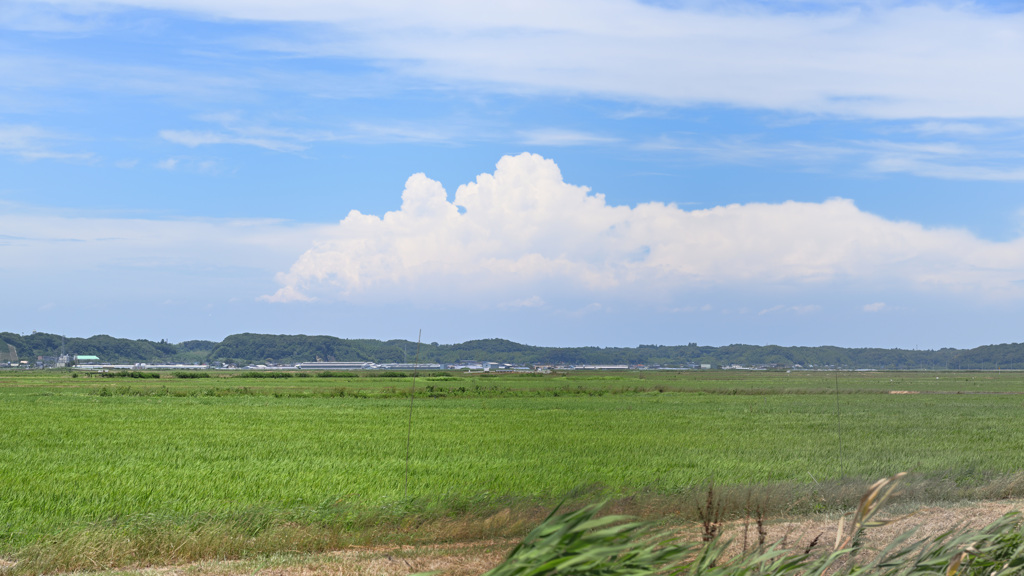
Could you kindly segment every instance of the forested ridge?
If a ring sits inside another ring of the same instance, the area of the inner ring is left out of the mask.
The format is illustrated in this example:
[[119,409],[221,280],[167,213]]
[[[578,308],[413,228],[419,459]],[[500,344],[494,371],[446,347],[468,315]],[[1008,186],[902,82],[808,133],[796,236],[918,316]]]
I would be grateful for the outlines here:
[[[419,350],[419,361],[431,363],[486,361],[522,364],[550,364],[554,365],[609,364],[684,366],[690,363],[726,366],[824,367],[898,369],[1024,369],[1024,344],[1014,343],[983,346],[967,350],[949,348],[926,350],[868,348],[763,346],[739,344],[718,347],[696,345],[642,345],[635,347],[550,347],[531,346],[501,339],[483,339],[454,344],[422,343]],[[125,339],[104,335],[63,339],[65,353],[98,356],[103,362],[118,363],[218,362],[244,364],[273,362],[285,364],[320,360],[363,361],[378,363],[413,362],[418,343],[406,340],[345,339],[329,336],[246,334],[230,335],[220,342],[193,340],[177,343]],[[0,342],[16,347],[19,358],[34,361],[38,356],[49,357],[61,354],[62,336],[38,332],[26,335],[0,331]]]
[[41,356],[46,357],[57,356],[63,351],[68,354],[98,356],[103,362],[118,363],[146,362],[150,363],[179,362],[191,363],[205,361],[216,342],[194,340],[174,344],[164,341],[136,340],[117,338],[106,335],[97,335],[86,338],[64,337],[60,335],[37,332],[27,335],[5,332],[0,332],[0,343],[15,346],[19,359],[32,361]]

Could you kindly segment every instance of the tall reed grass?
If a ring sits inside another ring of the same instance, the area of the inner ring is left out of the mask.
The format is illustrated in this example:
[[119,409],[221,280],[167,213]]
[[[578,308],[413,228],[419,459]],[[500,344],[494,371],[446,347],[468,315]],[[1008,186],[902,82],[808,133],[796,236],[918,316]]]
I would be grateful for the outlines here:
[[1020,574],[1024,569],[1024,535],[1019,514],[1009,514],[979,530],[951,530],[935,537],[915,539],[912,531],[901,534],[880,550],[866,551],[861,542],[865,531],[889,523],[878,519],[876,515],[892,493],[901,475],[876,482],[863,496],[848,522],[845,518],[839,522],[834,546],[817,548],[818,538],[802,551],[772,545],[729,556],[729,542],[717,537],[702,543],[681,540],[670,532],[650,524],[615,515],[599,516],[602,505],[590,505],[571,513],[553,514],[531,531],[500,565],[487,572],[484,576],[795,576],[1004,576]]

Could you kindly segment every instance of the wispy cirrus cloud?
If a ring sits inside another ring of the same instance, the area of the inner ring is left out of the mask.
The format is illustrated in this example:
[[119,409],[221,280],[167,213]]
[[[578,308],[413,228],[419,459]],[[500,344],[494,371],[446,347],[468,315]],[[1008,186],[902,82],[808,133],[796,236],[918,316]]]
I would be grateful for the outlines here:
[[[470,1],[447,3],[443,9],[410,1],[382,4],[361,0],[342,4],[313,0],[278,6],[263,2],[176,0],[112,0],[103,6],[179,11],[204,17],[296,24],[296,32],[289,43],[267,37],[263,50],[319,57],[365,58],[404,76],[446,85],[475,86],[499,91],[587,95],[678,106],[708,104],[874,118],[1024,118],[1024,78],[1010,72],[1024,57],[1023,12],[990,11],[977,4],[893,3],[852,2],[806,10],[775,8],[751,1],[716,5],[687,3],[673,6],[617,0],[594,3],[574,0],[487,3],[486,8]],[[306,23],[327,26],[339,33],[325,34],[322,28],[301,29]]]
[[585,131],[554,128],[541,128],[539,129],[518,131],[517,135],[521,138],[522,143],[531,146],[581,146],[607,144],[619,142],[619,138],[604,136]]
[[163,170],[172,171],[176,169],[180,163],[180,159],[176,158],[167,158],[156,162],[155,166],[159,169]]
[[202,115],[200,121],[218,124],[221,130],[178,130],[166,129],[159,132],[160,137],[166,141],[194,148],[199,146],[225,144],[252,146],[278,152],[300,152],[307,149],[311,142],[337,140],[336,136],[328,131],[305,131],[267,126],[245,121],[238,114],[228,113]]
[[3,76],[5,91],[21,91],[36,99],[42,94],[56,93],[56,98],[64,97],[63,91],[71,89],[77,94],[151,95],[173,97],[192,102],[206,102],[227,99],[240,99],[260,86],[260,79],[251,75],[227,72],[213,73],[181,66],[159,65],[143,65],[121,61],[99,61],[90,59],[85,55],[71,54],[40,55],[17,53],[0,54],[0,72]]
[[[271,219],[223,219],[203,218],[181,219],[120,218],[101,216],[68,216],[49,210],[30,209],[4,204],[0,206],[0,229],[5,231],[0,240],[5,249],[0,269],[6,273],[34,277],[73,273],[80,275],[83,289],[116,291],[115,287],[102,288],[100,283],[86,279],[112,273],[135,273],[139,282],[152,282],[153,272],[159,270],[161,274],[180,273],[179,282],[187,283],[195,272],[201,272],[208,282],[226,281],[240,269],[247,269],[246,278],[269,278],[277,264],[286,262],[326,231],[323,225],[300,224]],[[190,293],[186,285],[181,285],[181,293]]]
[[370,143],[445,143],[454,141],[465,136],[457,130],[442,128],[427,124],[390,122],[386,123],[352,122],[338,137],[343,140]]
[[102,26],[107,11],[96,5],[81,7],[71,5],[59,6],[45,3],[35,4],[13,0],[0,5],[0,27],[18,31],[40,32],[66,34],[80,34],[90,32]]
[[[19,279],[3,292],[7,301],[18,302],[16,319],[8,313],[8,324],[90,334],[103,333],[184,340],[236,330],[258,314],[258,295],[274,288],[273,271],[287,264],[322,231],[319,226],[266,219],[190,218],[173,219],[113,217],[99,213],[70,215],[67,210],[11,205],[0,201],[0,227],[10,238],[0,238],[0,275]],[[211,326],[241,306],[250,312],[223,323],[223,328]]]
[[987,123],[950,121],[928,121],[913,125],[912,129],[916,132],[926,135],[976,136],[983,136],[1003,131],[1005,128]]
[[987,181],[1002,182],[1015,182],[1024,181],[1024,162],[1017,168],[1007,168],[970,165],[958,165],[905,156],[884,157],[870,163],[870,167],[877,172],[900,173],[907,173],[924,177],[955,180]]
[[1013,141],[977,146],[972,143],[938,142],[901,143],[884,141],[863,142],[864,148],[868,155],[865,166],[869,170],[881,173],[907,173],[922,177],[957,180],[996,181],[1024,181],[1024,154],[1015,146]]
[[250,146],[278,152],[299,153],[306,150],[315,143],[322,142],[397,143],[440,143],[454,140],[455,134],[423,125],[393,123],[389,124],[377,124],[366,122],[351,122],[330,130],[273,126],[245,120],[240,115],[232,113],[206,114],[196,118],[201,122],[217,124],[218,130],[187,130],[165,129],[158,133],[163,140],[193,148],[210,145],[235,145]]
[[221,133],[209,131],[177,130],[161,130],[159,134],[161,138],[169,142],[191,147],[218,144],[231,144],[253,146],[279,152],[297,152],[305,150],[308,146],[285,140],[262,137],[243,136],[237,134]]
[[59,149],[70,138],[35,126],[27,125],[0,125],[0,153],[15,156],[25,160],[40,160],[44,159],[67,160],[88,160],[94,157],[92,153],[78,152],[66,152]]
[[778,305],[764,309],[758,312],[758,315],[762,316],[775,313],[784,313],[807,314],[822,310],[822,306],[815,304],[808,304],[804,305]]
[[[798,5],[736,2],[723,8],[701,3],[655,5],[622,0],[588,3],[577,0],[556,0],[552,3],[497,3],[482,11],[470,2],[452,1],[442,10],[426,10],[412,1],[388,8],[359,0],[340,6],[322,0],[308,0],[282,10],[251,1],[123,0],[85,5],[76,2],[17,0],[7,4],[9,28],[38,20],[42,28],[89,22],[86,31],[102,26],[112,15],[161,13],[184,19],[271,23],[209,44],[211,57],[235,56],[248,64],[229,68],[210,67],[198,48],[188,52],[197,59],[178,68],[30,55],[0,56],[0,73],[9,87],[31,92],[73,87],[75,91],[183,97],[193,104],[245,100],[272,93],[302,94],[316,99],[367,97],[366,83],[390,93],[410,89],[478,95],[494,92],[518,95],[586,96],[627,103],[638,114],[706,105],[777,111],[785,117],[896,120],[912,124],[894,128],[925,140],[943,138],[972,145],[961,153],[885,150],[880,142],[786,140],[769,142],[743,136],[698,136],[694,142],[646,140],[641,149],[674,148],[718,162],[752,164],[781,160],[813,169],[850,161],[871,172],[906,173],[932,178],[1004,181],[1021,180],[1021,166],[1010,152],[1019,148],[1020,119],[1024,116],[1024,80],[1006,72],[1024,57],[1024,38],[1017,34],[1024,12],[993,12],[980,5],[851,2],[803,9]],[[301,121],[260,122],[251,120],[198,117],[202,126],[168,126],[157,133],[165,141],[189,147],[233,145],[297,154],[320,142],[443,143],[513,139],[528,146],[630,145],[634,139],[606,129],[546,128],[519,130],[490,126],[478,119],[460,127],[411,119],[334,120],[326,130]],[[359,82],[327,66],[303,72],[251,65],[266,54],[308,56],[327,63],[361,62]],[[982,143],[977,139],[999,134],[1000,142]]]
[[825,166],[840,160],[863,153],[863,149],[852,142],[827,143],[794,141],[771,141],[756,135],[723,136],[710,138],[677,138],[663,135],[662,137],[635,144],[636,149],[651,152],[665,152],[678,153],[724,163],[754,165],[781,161],[804,166]]
[[830,142],[798,141],[773,141],[761,136],[734,136],[703,139],[691,138],[685,139],[666,136],[636,144],[636,148],[647,152],[679,154],[683,157],[721,163],[760,166],[783,163],[802,169],[825,170],[845,169],[879,173],[905,173],[927,178],[990,181],[1024,181],[1024,153],[1019,152],[1024,135],[1009,134],[999,140],[970,138],[965,140],[924,141],[866,140],[834,140]]

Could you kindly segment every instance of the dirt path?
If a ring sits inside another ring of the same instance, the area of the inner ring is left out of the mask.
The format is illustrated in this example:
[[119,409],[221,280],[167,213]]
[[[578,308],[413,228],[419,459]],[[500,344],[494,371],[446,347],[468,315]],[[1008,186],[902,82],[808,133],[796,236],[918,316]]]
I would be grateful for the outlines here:
[[[957,526],[980,528],[1010,512],[1024,510],[1024,500],[993,501],[961,503],[947,506],[927,506],[891,514],[883,510],[877,518],[885,519],[910,515],[889,525],[868,530],[864,542],[869,547],[878,547],[889,542],[896,536],[915,528],[917,538],[936,536]],[[834,544],[839,517],[810,517],[772,522],[768,527],[767,542],[784,542],[787,546],[803,549],[816,537],[820,535],[820,546],[830,547]],[[743,540],[743,524],[730,526],[725,536],[732,539],[736,545],[741,545]],[[748,539],[756,545],[756,531],[752,530]]]
[[[491,540],[426,546],[356,547],[322,554],[282,555],[252,560],[224,561],[207,561],[178,566],[151,567],[91,573],[104,576],[338,576],[361,575],[400,576],[421,572],[437,571],[450,576],[468,576],[481,574],[501,561],[517,541],[511,540]],[[864,543],[870,547],[883,545],[896,536],[916,526],[920,537],[934,536],[959,525],[981,527],[1012,511],[1024,510],[1024,500],[969,502],[946,506],[929,506],[899,512],[914,512],[911,516],[887,526],[869,531]],[[838,517],[815,516],[768,521],[766,542],[785,542],[788,547],[803,549],[816,537],[820,536],[820,546],[829,547],[834,542]],[[739,522],[725,525],[723,536],[732,541],[737,552],[742,549],[745,530],[748,547],[757,544],[756,526]],[[689,525],[680,528],[685,538],[699,539],[699,526]]]

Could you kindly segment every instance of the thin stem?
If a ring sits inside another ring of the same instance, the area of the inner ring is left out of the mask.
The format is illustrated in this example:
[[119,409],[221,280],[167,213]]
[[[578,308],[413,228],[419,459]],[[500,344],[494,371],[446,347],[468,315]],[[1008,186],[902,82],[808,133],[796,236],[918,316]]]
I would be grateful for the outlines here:
[[408,491],[409,469],[411,445],[411,437],[413,418],[413,405],[415,394],[415,387],[418,374],[418,362],[420,347],[422,336],[422,329],[419,329],[416,353],[414,364],[414,370],[410,397],[409,416],[408,421],[405,472],[405,499],[408,499]]
[[838,371],[835,374],[836,398],[836,402],[837,410],[836,408],[837,420],[837,429],[839,444],[840,476],[841,478],[845,473],[841,427],[840,406]]

